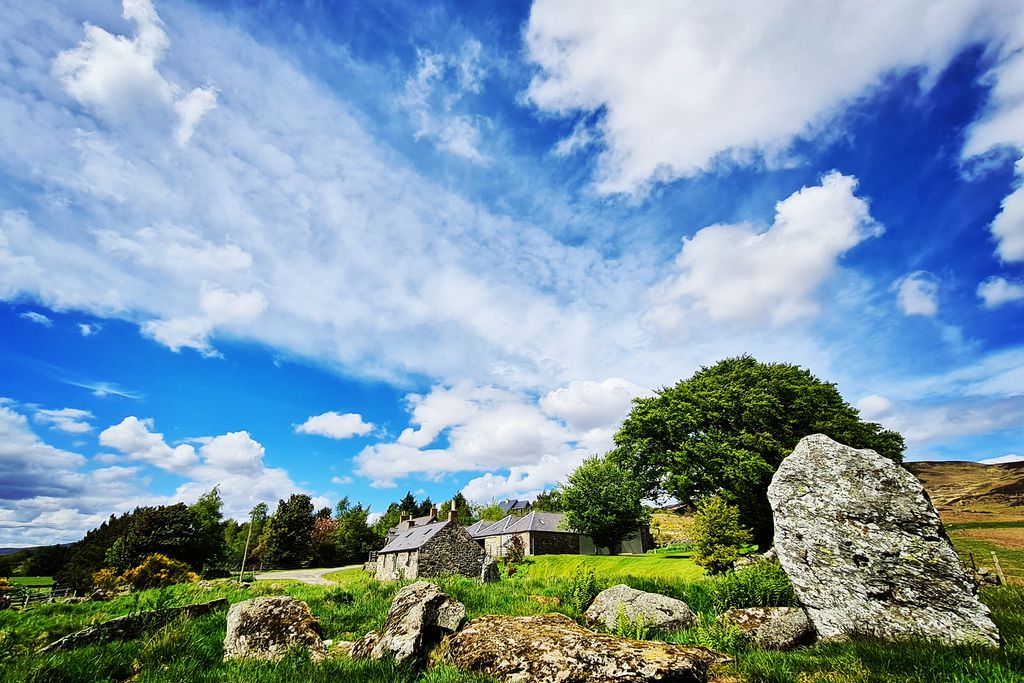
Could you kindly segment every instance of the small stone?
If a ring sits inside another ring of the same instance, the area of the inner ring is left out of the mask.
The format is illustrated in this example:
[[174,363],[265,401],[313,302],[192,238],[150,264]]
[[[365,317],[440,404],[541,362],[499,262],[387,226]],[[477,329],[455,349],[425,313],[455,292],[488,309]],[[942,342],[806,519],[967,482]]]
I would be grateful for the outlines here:
[[721,616],[722,621],[736,626],[747,640],[760,648],[778,650],[788,650],[814,642],[814,629],[804,610],[800,608],[778,607],[762,607],[760,608],[730,609]]
[[602,623],[610,632],[616,628],[621,608],[625,616],[632,623],[637,623],[638,616],[642,614],[645,626],[663,631],[683,630],[690,627],[694,621],[694,615],[687,604],[679,600],[655,593],[649,593],[632,588],[624,584],[619,584],[603,591],[597,595],[584,615],[589,624]]

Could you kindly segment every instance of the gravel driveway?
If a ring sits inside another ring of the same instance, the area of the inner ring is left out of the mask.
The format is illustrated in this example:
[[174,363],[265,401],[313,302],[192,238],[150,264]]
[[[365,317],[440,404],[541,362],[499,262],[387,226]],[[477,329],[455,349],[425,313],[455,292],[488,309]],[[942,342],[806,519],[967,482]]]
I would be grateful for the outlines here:
[[351,565],[341,567],[321,569],[306,569],[279,571],[257,573],[253,576],[257,580],[296,580],[304,583],[318,585],[332,585],[335,583],[324,578],[324,575],[336,571],[360,568],[363,565]]

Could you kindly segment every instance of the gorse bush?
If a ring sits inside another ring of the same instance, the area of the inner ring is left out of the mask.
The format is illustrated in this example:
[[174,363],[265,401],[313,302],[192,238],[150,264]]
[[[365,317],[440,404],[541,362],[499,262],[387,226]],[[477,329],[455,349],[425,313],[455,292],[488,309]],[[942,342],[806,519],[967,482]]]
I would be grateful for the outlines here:
[[199,581],[199,575],[190,570],[189,566],[183,562],[178,561],[161,554],[150,554],[140,565],[125,572],[120,578],[125,583],[138,590],[168,586],[180,583],[194,583]]
[[568,588],[565,601],[568,606],[582,614],[600,591],[595,573],[592,569],[586,569],[572,576]]
[[740,570],[728,573],[718,579],[713,591],[712,606],[719,612],[732,608],[766,607],[777,606],[796,606],[797,602],[793,585],[778,562],[760,562]]

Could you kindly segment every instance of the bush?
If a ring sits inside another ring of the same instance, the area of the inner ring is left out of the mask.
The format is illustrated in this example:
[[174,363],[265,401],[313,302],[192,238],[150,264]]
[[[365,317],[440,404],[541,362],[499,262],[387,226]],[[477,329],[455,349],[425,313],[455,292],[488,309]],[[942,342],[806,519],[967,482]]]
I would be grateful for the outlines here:
[[14,586],[5,578],[0,578],[0,609],[5,609],[11,606],[11,595],[14,590]]
[[525,558],[525,543],[519,535],[513,535],[507,544],[505,555],[505,562],[508,567],[512,567],[521,564]]
[[162,587],[180,583],[193,583],[199,581],[199,576],[190,570],[189,566],[183,562],[178,561],[161,554],[151,554],[138,566],[125,572],[120,578],[136,590]]
[[593,569],[588,568],[573,575],[570,581],[565,602],[576,611],[582,614],[599,592],[599,586]]
[[114,570],[110,568],[104,568],[93,574],[93,584],[95,588],[103,591],[112,592],[121,587],[124,583],[124,579]]
[[720,578],[714,590],[712,604],[718,613],[733,608],[787,606],[797,606],[797,600],[793,586],[779,563],[775,562],[760,562],[738,571],[731,572]]
[[738,508],[730,505],[718,496],[712,496],[701,501],[698,505],[691,529],[694,540],[694,561],[712,574],[721,574],[732,568],[739,557],[740,548],[751,540],[751,533],[740,525]]

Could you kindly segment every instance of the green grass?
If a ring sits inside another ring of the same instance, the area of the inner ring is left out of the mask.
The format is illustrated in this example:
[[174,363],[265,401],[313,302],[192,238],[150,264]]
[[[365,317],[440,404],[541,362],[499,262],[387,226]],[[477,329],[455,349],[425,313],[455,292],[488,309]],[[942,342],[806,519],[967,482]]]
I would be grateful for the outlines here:
[[1001,566],[1009,581],[1024,584],[1024,550],[1013,549],[985,540],[960,535],[952,532],[951,539],[958,554],[964,561],[968,562],[969,553],[973,553],[977,565],[993,568],[993,564],[990,552],[995,551]]
[[973,529],[990,528],[1015,528],[1024,527],[1024,521],[1003,521],[999,522],[973,522],[953,524],[946,525],[947,530]]
[[561,555],[544,555],[527,558],[523,571],[530,577],[540,579],[558,577],[568,577],[588,568],[593,570],[597,575],[607,577],[624,577],[628,576],[669,581],[693,580],[703,576],[703,571],[691,559],[689,553],[679,553],[668,554],[601,556]]
[[33,588],[38,588],[51,587],[54,582],[52,577],[42,576],[13,576],[8,579],[13,584]]

